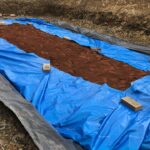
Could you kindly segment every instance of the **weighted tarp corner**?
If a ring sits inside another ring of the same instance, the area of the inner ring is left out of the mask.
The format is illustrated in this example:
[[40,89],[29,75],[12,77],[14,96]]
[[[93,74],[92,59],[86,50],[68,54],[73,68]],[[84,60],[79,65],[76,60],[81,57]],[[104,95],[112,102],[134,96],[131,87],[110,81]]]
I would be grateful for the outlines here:
[[[42,71],[42,64],[49,61],[45,59],[41,58],[34,54],[30,53],[26,53],[15,46],[9,43],[5,39],[0,39],[0,71],[6,78],[10,80],[19,92],[32,104],[48,123],[53,125],[57,131],[66,138],[70,138],[79,143],[86,149],[93,150],[99,150],[103,149],[108,150],[116,149],[121,150],[126,150],[128,149],[137,150],[141,148],[146,149],[150,149],[150,96],[149,92],[150,76],[147,76],[132,83],[130,88],[124,91],[117,90],[110,87],[106,84],[102,85],[95,84],[78,77],[74,77],[69,74],[52,67],[50,72],[46,73]],[[144,109],[138,112],[134,112],[121,104],[120,99],[125,96],[129,96],[135,99],[143,105]]]
[[[43,20],[32,18],[19,18],[15,19],[10,19],[2,20],[7,24],[11,24],[15,23],[24,24],[31,24],[36,28],[42,31],[50,34],[55,35],[61,38],[65,37],[65,36],[69,37],[72,41],[74,41],[79,44],[83,46],[87,46],[93,48],[99,48],[101,49],[97,52],[99,53],[106,56],[114,59],[128,64],[138,69],[145,71],[150,71],[150,54],[150,47],[144,48],[144,47],[142,48],[147,50],[145,50],[147,54],[148,55],[133,51],[132,51],[122,46],[114,45],[116,44],[111,44],[107,42],[89,37],[86,36],[82,34],[73,32],[69,30],[62,28],[50,23],[48,23]],[[137,48],[139,46],[134,46],[131,44],[130,44],[132,49],[132,47],[136,47]],[[143,51],[141,50],[140,52],[144,52],[144,49]],[[108,38],[111,39],[111,37]],[[119,40],[120,42],[122,41],[120,40]]]

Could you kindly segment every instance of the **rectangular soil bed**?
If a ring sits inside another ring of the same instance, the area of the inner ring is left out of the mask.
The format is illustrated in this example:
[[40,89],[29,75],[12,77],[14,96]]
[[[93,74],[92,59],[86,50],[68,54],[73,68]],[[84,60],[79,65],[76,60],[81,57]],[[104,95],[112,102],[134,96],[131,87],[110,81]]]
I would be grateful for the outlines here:
[[28,52],[33,52],[43,57],[51,60],[52,65],[60,69],[73,75],[82,77],[87,80],[100,84],[106,83],[110,86],[117,89],[123,90],[129,87],[131,82],[140,78],[148,74],[147,72],[141,71],[126,64],[98,54],[89,48],[81,46],[71,41],[64,39],[62,39],[56,36],[50,35],[41,31],[36,29],[30,25],[24,25],[15,24],[11,25],[5,25],[7,26],[1,25],[0,28],[0,37],[1,37],[7,40],[22,49]]

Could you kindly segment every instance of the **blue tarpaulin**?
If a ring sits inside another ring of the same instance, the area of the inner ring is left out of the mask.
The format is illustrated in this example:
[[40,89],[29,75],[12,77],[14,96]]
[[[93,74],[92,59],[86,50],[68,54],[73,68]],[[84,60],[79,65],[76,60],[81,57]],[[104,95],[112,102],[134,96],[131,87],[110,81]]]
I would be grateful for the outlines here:
[[130,65],[138,69],[145,71],[150,71],[150,56],[133,51],[130,50],[121,46],[113,45],[106,42],[94,39],[91,38],[81,34],[75,33],[66,29],[56,26],[52,24],[39,19],[29,18],[21,18],[17,19],[12,19],[2,20],[7,24],[17,23],[22,24],[31,24],[36,28],[40,30],[50,34],[55,35],[62,38],[66,36],[70,38],[73,42],[74,41],[83,46],[87,46],[93,48],[100,48],[99,53],[108,57],[112,58],[116,60],[121,61]]
[[[13,45],[9,43],[4,39],[0,39],[0,73],[10,80],[16,88],[38,111],[45,119],[48,123],[52,124],[59,133],[65,137],[73,139],[82,145],[85,149],[92,150],[117,150],[138,150],[139,148],[146,149],[150,149],[150,93],[150,76],[147,76],[132,83],[130,88],[124,91],[117,90],[110,87],[106,84],[100,85],[87,81],[81,78],[72,76],[54,67],[52,67],[50,72],[43,72],[42,67],[43,63],[49,63],[49,61],[38,56],[32,53],[27,53]],[[143,108],[141,111],[135,112],[120,103],[121,98],[125,96],[130,96],[142,104]]]

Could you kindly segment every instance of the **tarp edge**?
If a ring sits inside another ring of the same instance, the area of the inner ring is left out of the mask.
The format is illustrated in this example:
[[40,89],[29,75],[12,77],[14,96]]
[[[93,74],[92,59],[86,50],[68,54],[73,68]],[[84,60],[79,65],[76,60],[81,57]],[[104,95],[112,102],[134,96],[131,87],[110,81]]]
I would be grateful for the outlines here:
[[[58,134],[53,127],[48,124],[37,112],[33,106],[28,102],[24,100],[24,99],[18,92],[10,83],[7,79],[0,74],[0,84],[1,82],[0,91],[1,91],[0,96],[0,102],[1,102],[8,108],[12,111],[26,130],[30,136],[37,147],[41,150],[49,149],[64,150],[68,150],[73,149],[71,150],[76,150],[76,148],[70,139],[70,141],[69,141],[65,139]],[[42,131],[41,129],[42,127]]]
[[134,44],[120,38],[115,37],[106,35],[104,34],[99,33],[93,30],[90,30],[86,28],[78,27],[80,26],[75,26],[69,23],[64,21],[54,20],[49,23],[53,23],[53,24],[66,29],[70,30],[74,32],[79,33],[92,38],[100,40],[107,42],[111,44],[113,44],[117,45],[122,46],[131,50],[132,50],[142,53],[150,55],[150,45],[144,45]]

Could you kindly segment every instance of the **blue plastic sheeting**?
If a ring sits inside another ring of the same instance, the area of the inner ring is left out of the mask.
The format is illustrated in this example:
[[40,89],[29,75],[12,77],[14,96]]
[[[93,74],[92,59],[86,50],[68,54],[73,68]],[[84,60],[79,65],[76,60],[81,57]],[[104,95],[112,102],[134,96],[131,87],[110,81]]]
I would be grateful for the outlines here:
[[31,24],[36,28],[40,30],[50,34],[55,35],[62,38],[65,36],[69,37],[72,41],[74,41],[79,44],[83,46],[87,46],[93,48],[100,48],[99,53],[114,59],[128,64],[138,69],[145,71],[150,71],[150,56],[133,51],[129,50],[128,49],[121,46],[113,45],[99,40],[93,39],[89,37],[85,36],[81,34],[75,33],[66,29],[64,29],[62,28],[46,22],[42,20],[31,18],[21,18],[17,19],[10,19],[4,20],[5,23],[10,24],[14,23],[25,24]]
[[[131,144],[134,144],[134,146],[130,148],[132,149],[136,148],[137,142],[137,141],[141,141],[143,140],[142,144],[140,149],[145,150],[149,150],[150,148],[150,111],[150,75],[149,75],[136,81],[132,83],[131,87],[127,90],[126,91],[126,95],[131,97],[136,100],[141,104],[143,105],[143,110],[136,113],[132,112],[132,114],[128,113],[130,112],[126,113],[125,114],[124,119],[126,117],[128,122],[128,126],[130,130],[133,134],[131,134],[130,138],[131,140],[129,141],[133,143]],[[126,129],[125,134],[128,134],[128,130],[127,131]],[[128,116],[126,116],[126,115],[128,114]],[[133,133],[135,132],[136,134]]]
[[[147,76],[132,83],[132,87],[125,91],[121,91],[111,88],[107,84],[99,85],[86,81],[81,78],[72,76],[69,74],[52,67],[50,72],[42,72],[42,64],[50,62],[48,60],[41,58],[34,54],[30,53],[26,53],[15,46],[9,43],[5,39],[0,39],[0,73],[9,79],[18,90],[38,111],[47,121],[49,123],[53,125],[60,134],[67,138],[71,138],[81,144],[85,148],[89,150],[103,150],[101,149],[110,150],[114,149],[123,150],[137,150],[141,147],[144,149],[150,149],[150,93],[149,95],[150,87],[150,76]],[[120,103],[120,99],[126,95],[135,99],[145,107],[140,112],[134,112]]]

